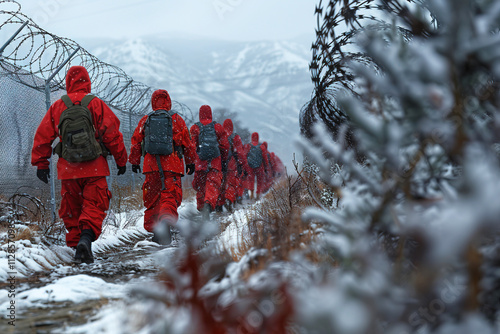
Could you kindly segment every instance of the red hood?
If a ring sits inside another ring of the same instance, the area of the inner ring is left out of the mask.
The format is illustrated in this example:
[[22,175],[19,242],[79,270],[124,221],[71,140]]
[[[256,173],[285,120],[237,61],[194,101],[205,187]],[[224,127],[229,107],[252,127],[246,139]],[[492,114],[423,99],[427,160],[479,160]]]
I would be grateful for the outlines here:
[[243,145],[241,137],[239,135],[235,135],[234,139],[233,140],[233,146],[237,148],[242,147]]
[[225,119],[223,123],[223,128],[226,133],[228,136],[232,135],[234,129],[233,128],[233,123],[231,119]]
[[251,138],[252,145],[256,146],[257,144],[258,146],[259,138],[259,134],[257,132],[253,132],[255,133],[252,133]]
[[209,105],[204,105],[200,107],[199,112],[199,119],[203,124],[207,124],[211,122],[212,122],[212,111]]
[[66,77],[66,89],[67,93],[83,92],[87,94],[91,93],[91,83],[89,75],[87,71],[84,67],[80,66],[72,66],[68,71]]
[[172,102],[171,104],[171,99],[167,91],[165,90],[159,89],[154,92],[151,99],[151,104],[154,111],[159,110],[171,110]]
[[263,145],[264,145],[267,150],[268,148],[268,144],[265,140],[263,143]]

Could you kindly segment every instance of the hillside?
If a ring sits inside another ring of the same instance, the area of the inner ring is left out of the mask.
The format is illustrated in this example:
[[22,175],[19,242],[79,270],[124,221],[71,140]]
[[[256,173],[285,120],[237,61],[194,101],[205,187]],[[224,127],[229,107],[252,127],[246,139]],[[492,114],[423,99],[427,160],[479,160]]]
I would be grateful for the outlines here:
[[268,141],[272,150],[278,153],[289,166],[294,152],[291,139],[300,132],[298,118],[300,109],[310,96],[312,88],[308,67],[310,57],[309,46],[302,42],[227,42],[190,39],[145,38],[121,41],[100,41],[90,46],[90,51],[104,61],[119,66],[135,79],[155,87],[167,89],[173,99],[187,105],[195,115],[202,104],[210,104],[212,109],[225,108],[238,114],[238,119],[252,131],[258,131],[262,139]]

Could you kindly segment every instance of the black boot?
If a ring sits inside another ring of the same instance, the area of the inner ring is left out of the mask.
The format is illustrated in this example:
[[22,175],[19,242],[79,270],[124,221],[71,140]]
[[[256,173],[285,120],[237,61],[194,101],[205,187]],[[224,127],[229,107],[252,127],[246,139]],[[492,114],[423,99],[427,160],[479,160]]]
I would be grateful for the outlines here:
[[231,213],[233,212],[232,203],[228,200],[227,200],[224,206],[225,206],[226,210]]
[[172,241],[171,223],[167,220],[169,219],[162,219],[157,225],[154,229],[152,241],[157,243],[160,245],[170,245]]
[[210,220],[210,213],[212,210],[211,205],[207,202],[205,202],[204,206],[201,212],[202,214],[202,219],[205,221]]
[[94,232],[90,229],[82,230],[79,242],[78,243],[75,255],[75,262],[80,263],[84,262],[85,263],[90,264],[94,262],[91,246],[91,243],[95,240],[95,236]]
[[215,211],[220,213],[223,212],[223,207],[222,205],[218,205],[217,207],[216,205]]

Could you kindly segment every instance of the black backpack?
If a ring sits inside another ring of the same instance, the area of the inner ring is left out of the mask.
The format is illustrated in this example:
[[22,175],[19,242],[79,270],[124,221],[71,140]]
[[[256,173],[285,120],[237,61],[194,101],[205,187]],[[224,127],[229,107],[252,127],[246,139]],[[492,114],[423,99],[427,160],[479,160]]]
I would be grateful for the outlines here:
[[201,122],[195,124],[197,124],[200,130],[198,141],[197,153],[199,158],[204,161],[210,161],[220,156],[220,152],[218,140],[217,135],[215,129],[215,122],[212,122],[204,126]]
[[142,150],[144,156],[147,153],[154,155],[171,155],[174,151],[172,116],[177,112],[173,111],[157,110],[148,116],[148,117],[144,125],[144,130],[145,136],[142,142]]
[[249,166],[254,169],[259,167],[261,166],[263,161],[262,154],[262,150],[259,145],[253,146],[255,145],[251,145],[251,147],[247,155],[247,159],[248,163]]
[[89,94],[84,97],[81,102],[76,104],[66,95],[62,96],[62,100],[65,104],[67,108],[62,112],[59,123],[58,129],[61,140],[54,149],[54,153],[58,154],[62,158],[69,162],[82,162],[94,160],[104,153],[103,149],[95,137],[96,131],[93,122],[91,113],[88,106],[95,96]]

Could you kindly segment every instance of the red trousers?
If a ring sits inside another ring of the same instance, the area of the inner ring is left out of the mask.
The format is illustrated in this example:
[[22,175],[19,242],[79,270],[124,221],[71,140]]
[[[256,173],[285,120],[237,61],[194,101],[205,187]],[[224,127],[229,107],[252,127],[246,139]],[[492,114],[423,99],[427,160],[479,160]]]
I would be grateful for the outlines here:
[[221,186],[220,186],[218,199],[216,205],[218,206],[222,206],[225,204],[226,200],[226,187],[228,175],[228,170],[226,173],[222,173],[222,179]]
[[182,202],[182,190],[181,175],[176,173],[165,172],[165,178],[164,183],[166,189],[162,190],[160,174],[157,171],[153,172],[145,173],[145,181],[142,188],[144,205],[146,208],[144,218],[144,227],[148,232],[153,232],[154,226],[160,221],[164,220],[168,221],[171,225],[175,225],[178,219],[178,214],[177,210]]
[[79,243],[81,231],[85,229],[92,229],[97,239],[101,233],[102,227],[102,223],[106,215],[105,211],[109,210],[109,203],[111,196],[105,177],[90,177],[85,178],[61,180],[61,192],[62,198],[59,211],[59,215],[63,221],[67,230],[66,239],[67,246],[74,247]]
[[265,171],[263,166],[254,169],[250,168],[249,172],[248,170],[248,175],[245,181],[245,188],[251,190],[252,192],[255,188],[255,180],[256,178],[257,185],[256,194],[262,194],[266,189],[266,180]]
[[218,199],[220,194],[220,188],[222,183],[223,175],[221,171],[212,168],[207,171],[195,171],[194,178],[192,184],[194,190],[196,191],[197,207],[198,210],[202,210],[206,201],[211,205],[213,210],[217,204]]
[[239,192],[240,185],[242,184],[241,178],[238,173],[237,164],[234,158],[230,160],[228,166],[228,170],[226,176],[226,181],[224,187],[224,198],[228,200],[232,203],[235,202]]

